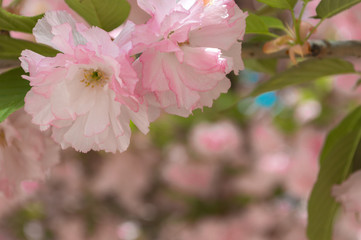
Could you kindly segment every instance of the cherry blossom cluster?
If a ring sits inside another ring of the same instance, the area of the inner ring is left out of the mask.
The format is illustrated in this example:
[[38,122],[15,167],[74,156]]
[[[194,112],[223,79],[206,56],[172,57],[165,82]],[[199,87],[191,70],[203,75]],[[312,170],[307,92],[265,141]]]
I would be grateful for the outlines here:
[[151,16],[146,24],[136,25],[129,21],[125,23],[120,34],[113,40],[107,32],[97,27],[89,27],[74,20],[70,14],[65,11],[56,11],[48,12],[38,22],[33,30],[36,41],[50,46],[61,52],[54,57],[45,57],[29,50],[24,50],[20,58],[24,70],[30,74],[22,76],[30,81],[31,89],[27,94],[25,100],[25,111],[31,115],[33,123],[39,125],[41,130],[51,129],[53,139],[64,148],[72,147],[79,151],[102,150],[113,152],[126,150],[129,144],[131,132],[129,125],[131,120],[143,133],[147,133],[150,122],[154,121],[162,111],[186,117],[198,108],[211,107],[213,102],[220,94],[228,91],[230,82],[225,75],[233,70],[236,74],[244,68],[241,56],[241,42],[244,34],[246,13],[242,12],[233,0],[138,0],[138,5]]

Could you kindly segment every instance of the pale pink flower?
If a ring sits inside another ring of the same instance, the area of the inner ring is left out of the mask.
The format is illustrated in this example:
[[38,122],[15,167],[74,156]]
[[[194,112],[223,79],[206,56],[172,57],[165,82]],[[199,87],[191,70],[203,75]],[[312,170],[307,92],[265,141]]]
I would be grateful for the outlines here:
[[38,187],[38,181],[43,181],[47,177],[52,167],[59,162],[60,158],[59,148],[47,134],[41,133],[37,126],[31,124],[30,117],[20,110],[14,113],[10,117],[0,124],[0,192],[7,197],[12,197],[24,193],[30,193]]
[[[128,35],[120,34],[115,41],[122,47],[118,47],[111,39],[107,32],[97,27],[88,28],[84,25],[75,22],[71,15],[64,11],[47,12],[43,18],[39,20],[33,31],[37,42],[49,45],[62,52],[52,58],[43,56],[28,50],[24,50],[20,59],[23,68],[31,76],[22,76],[30,81],[31,89],[25,97],[25,111],[32,115],[32,121],[43,130],[51,128],[55,141],[61,144],[62,148],[72,147],[79,151],[86,152],[90,150],[104,150],[109,152],[124,151],[128,146],[131,133],[128,121],[132,120],[142,132],[147,133],[149,123],[145,107],[135,92],[135,88],[138,81],[137,75],[131,65],[132,61],[128,54],[131,45],[129,42]],[[124,30],[126,34],[133,28],[133,24],[129,22]]]
[[133,54],[142,53],[139,59],[142,78],[142,86],[146,91],[149,104],[159,106],[169,113],[185,116],[189,115],[194,109],[206,106],[211,107],[214,99],[218,98],[221,93],[227,92],[230,86],[230,82],[225,75],[232,70],[238,71],[244,67],[240,55],[241,45],[238,41],[243,38],[245,27],[245,19],[247,15],[240,10],[233,0],[210,1],[194,0],[146,0],[138,0],[138,5],[153,17],[144,25],[137,26],[134,32],[132,41],[134,45]]
[[334,186],[332,190],[332,195],[335,197],[336,201],[340,202],[345,210],[346,211],[350,213],[355,213],[355,216],[359,216],[361,212],[361,193],[360,189],[361,177],[361,171],[356,171],[358,172],[353,173],[348,179],[339,185]]
[[219,156],[228,156],[239,152],[241,145],[242,141],[242,137],[239,129],[230,122],[221,122],[212,124],[207,123],[203,123],[196,126],[195,127],[191,135],[191,142],[196,151],[202,154],[212,156],[216,155]]

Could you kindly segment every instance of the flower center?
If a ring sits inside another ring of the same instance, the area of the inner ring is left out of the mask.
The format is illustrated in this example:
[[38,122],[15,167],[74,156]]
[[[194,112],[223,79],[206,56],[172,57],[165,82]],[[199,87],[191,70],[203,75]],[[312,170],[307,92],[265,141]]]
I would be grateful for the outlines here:
[[0,147],[7,147],[7,145],[8,145],[5,137],[5,133],[3,129],[0,129]]
[[93,88],[96,86],[104,87],[106,83],[107,83],[109,79],[108,77],[103,71],[91,69],[85,69],[83,73],[84,78],[80,81],[84,83],[86,87],[89,87]]

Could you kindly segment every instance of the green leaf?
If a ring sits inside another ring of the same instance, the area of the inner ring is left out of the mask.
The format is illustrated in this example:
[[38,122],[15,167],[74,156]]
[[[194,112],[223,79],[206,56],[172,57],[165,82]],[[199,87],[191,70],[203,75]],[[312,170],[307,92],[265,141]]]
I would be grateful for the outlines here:
[[335,128],[328,135],[323,148],[320,158],[320,171],[316,182],[312,191],[308,206],[308,224],[307,233],[310,240],[332,240],[332,231],[334,219],[336,213],[339,205],[331,195],[331,190],[334,185],[343,182],[354,171],[360,168],[359,164],[360,160],[361,120],[361,107],[358,107],[350,114]]
[[13,112],[20,108],[24,105],[24,98],[26,94],[30,89],[29,82],[20,76],[26,73],[20,67],[11,70],[0,75],[0,123],[4,120]]
[[296,65],[279,74],[276,75],[269,80],[257,86],[255,90],[250,95],[255,96],[267,92],[283,88],[287,86],[309,82],[317,79],[323,77],[340,74],[355,73],[355,69],[351,63],[340,59],[327,58],[323,59],[313,59],[307,60]]
[[295,6],[297,2],[297,0],[258,0],[259,2],[264,3],[272,7],[277,8],[284,9],[288,9],[292,10]]
[[361,2],[361,0],[322,0],[319,4],[316,9],[318,19],[319,18],[329,18],[353,6]]
[[24,49],[28,49],[38,53],[44,56],[52,57],[56,55],[58,51],[52,48],[42,44],[39,44],[23,40],[10,38],[10,37],[2,35],[0,35],[0,58],[3,59],[18,59],[21,53]]
[[107,31],[111,31],[119,26],[126,20],[128,16],[130,11],[130,7],[129,3],[125,0],[65,0],[66,3],[81,16],[92,26],[97,26]]
[[43,16],[42,14],[40,15],[35,16],[31,17],[22,16],[14,14],[8,12],[4,9],[0,7],[0,30],[12,31],[16,31],[28,33],[32,33],[32,30],[36,24],[38,19],[42,18]]
[[276,29],[285,30],[285,28],[283,22],[279,19],[274,17],[266,16],[259,16],[267,26],[268,28],[272,28]]
[[278,36],[274,34],[269,32],[269,28],[273,28],[284,29],[283,24],[279,19],[271,17],[263,16],[258,16],[254,14],[249,14],[249,15],[246,19],[246,34],[259,34],[271,36],[275,37],[279,37]]
[[353,90],[356,90],[359,86],[360,88],[361,82],[361,77],[355,84],[353,88]]
[[266,73],[270,74],[274,74],[276,73],[277,63],[277,59],[245,59],[244,62],[246,69],[252,70],[253,71]]
[[246,34],[268,34],[268,27],[260,17],[254,14],[249,14],[249,15],[246,19]]

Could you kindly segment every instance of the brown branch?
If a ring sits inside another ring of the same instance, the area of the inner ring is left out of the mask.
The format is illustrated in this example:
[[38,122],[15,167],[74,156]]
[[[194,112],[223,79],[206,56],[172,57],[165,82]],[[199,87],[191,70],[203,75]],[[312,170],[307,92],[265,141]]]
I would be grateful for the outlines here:
[[20,66],[20,61],[16,59],[0,59],[0,71],[1,73],[3,69],[4,70],[11,68],[18,67]]
[[[337,41],[315,40],[310,40],[310,46],[311,54],[304,56],[307,57],[334,57],[339,58],[352,57],[361,58],[361,41]],[[279,59],[284,58],[289,58],[288,51],[286,50],[280,51],[276,53],[270,54],[265,54],[262,49],[264,43],[248,43],[243,43],[242,56],[243,59],[266,59],[275,58]],[[15,59],[14,60],[0,59],[0,72],[2,69],[6,69],[20,66],[20,61]]]
[[[339,58],[352,57],[361,58],[361,41],[337,41],[315,40],[310,41],[310,51],[312,52],[304,57],[318,57],[322,58],[327,57],[334,57]],[[242,58],[247,59],[263,59],[278,58],[276,59],[285,58],[289,58],[288,50],[284,50],[271,54],[265,54],[262,49],[264,43],[248,43],[244,42],[242,50]]]

